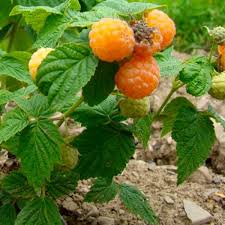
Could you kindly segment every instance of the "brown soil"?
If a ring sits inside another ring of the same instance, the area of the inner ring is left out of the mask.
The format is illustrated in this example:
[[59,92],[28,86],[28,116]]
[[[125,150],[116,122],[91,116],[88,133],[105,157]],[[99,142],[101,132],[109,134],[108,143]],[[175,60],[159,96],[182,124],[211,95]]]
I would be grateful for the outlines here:
[[[135,185],[147,196],[152,207],[160,219],[160,225],[189,225],[191,224],[187,217],[183,207],[183,199],[189,199],[196,203],[213,215],[213,221],[211,225],[225,225],[225,215],[224,211],[225,205],[225,201],[214,194],[210,195],[209,193],[216,189],[220,193],[225,193],[225,181],[224,177],[216,175],[211,172],[214,181],[218,180],[209,184],[200,183],[196,183],[192,181],[183,184],[177,187],[176,182],[175,166],[161,166],[151,167],[149,164],[139,160],[131,160],[123,174],[116,179],[120,182],[124,182]],[[88,217],[88,213],[96,206],[100,216],[102,216],[113,219],[115,225],[147,225],[144,222],[126,211],[119,200],[116,199],[107,204],[100,205],[100,204],[93,205],[91,204],[83,203],[83,198],[90,188],[90,181],[86,181],[78,185],[77,192],[69,197],[59,200],[59,204],[67,207],[67,203],[72,200],[77,206],[78,209],[66,217],[69,225],[89,225],[97,224],[98,215]],[[166,203],[165,197],[170,197],[174,203],[170,204]],[[64,213],[68,215],[68,211],[64,211]]]
[[[217,175],[211,171],[212,182],[206,183],[201,181],[197,183],[194,180],[177,187],[176,182],[176,174],[173,167],[163,165],[175,165],[176,159],[176,145],[169,135],[162,139],[160,135],[161,124],[157,123],[153,127],[153,134],[147,150],[143,151],[142,146],[138,145],[134,158],[137,160],[132,160],[122,175],[118,177],[118,181],[134,184],[145,193],[150,203],[160,219],[160,224],[165,225],[187,225],[191,224],[187,217],[183,207],[183,199],[189,199],[196,203],[213,215],[213,221],[210,225],[225,225],[225,215],[224,211],[225,205],[225,200],[224,196],[225,190],[225,177]],[[78,187],[76,193],[64,199],[59,200],[59,204],[66,206],[68,201],[74,203],[77,210],[68,214],[68,210],[63,209],[64,214],[70,215],[65,217],[69,225],[73,225],[77,224],[82,225],[97,225],[98,224],[98,216],[102,216],[107,217],[110,221],[102,224],[134,225],[140,224],[141,225],[147,224],[141,220],[126,211],[118,199],[116,199],[107,204],[99,205],[101,204],[94,205],[83,203],[83,198],[90,188],[90,181],[83,181]],[[185,88],[182,88],[174,97],[181,95],[186,97],[192,101],[200,110],[207,109],[209,103],[220,113],[225,117],[224,103],[211,98],[209,95],[198,98],[193,97],[186,93]],[[151,107],[152,111],[157,110],[168,93],[171,86],[171,79],[162,79],[159,90],[151,97]],[[215,147],[217,151],[214,155],[213,161],[210,165],[217,170],[217,160],[221,164],[225,159],[220,153],[225,147],[219,143],[224,143],[222,132],[224,132],[220,127],[217,131],[218,141]],[[189,55],[184,54],[174,53],[179,59],[187,59]],[[169,204],[165,202],[165,197],[170,197],[174,204]],[[90,216],[87,215],[94,208],[98,215]],[[158,165],[153,169],[149,168],[153,161]],[[219,198],[215,193],[211,195],[206,193],[213,192],[214,188],[219,194]],[[217,172],[225,171],[225,166]]]

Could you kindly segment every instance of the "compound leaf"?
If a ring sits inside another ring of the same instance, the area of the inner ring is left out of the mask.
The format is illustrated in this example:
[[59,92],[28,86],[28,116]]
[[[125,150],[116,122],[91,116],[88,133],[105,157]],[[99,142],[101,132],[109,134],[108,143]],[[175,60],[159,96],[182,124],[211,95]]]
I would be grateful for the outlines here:
[[0,224],[3,225],[15,225],[16,215],[16,211],[13,205],[11,204],[6,204],[0,207]]
[[52,224],[57,225],[61,225],[62,223],[61,222],[60,215],[58,211],[57,207],[53,201],[49,198],[45,197],[46,198],[37,198],[26,204],[25,206],[20,212],[17,217],[15,225],[48,225]]
[[58,8],[54,8],[47,6],[24,6],[18,5],[14,7],[11,12],[10,15],[11,16],[22,14],[24,16],[26,23],[32,26],[35,31],[39,32],[40,30],[43,26],[47,17],[51,14],[61,14],[60,10],[56,9]]
[[148,115],[135,121],[134,125],[133,126],[132,130],[134,134],[143,145],[144,149],[145,148],[148,146],[148,142],[150,138],[151,132],[152,116],[150,115]]
[[123,203],[128,210],[136,215],[138,215],[149,224],[158,224],[158,223],[157,219],[146,198],[136,187],[125,184],[121,184],[120,187],[120,198]]
[[90,191],[86,194],[85,199],[85,201],[89,202],[102,203],[106,203],[114,199],[119,189],[118,184],[111,180],[109,180],[102,178],[98,178],[95,182]]
[[37,0],[39,1],[35,0],[15,0],[15,1],[17,5],[28,6],[46,6],[53,7],[61,4],[66,1],[64,0]]
[[84,104],[77,109],[73,114],[72,117],[73,117],[75,121],[80,122],[83,126],[90,127],[95,127],[101,124],[105,124],[110,122],[111,121],[119,121],[124,118],[122,118],[119,114],[118,116],[117,100],[115,96],[110,96],[100,104],[96,106],[92,107],[91,107],[86,104]]
[[194,96],[201,96],[208,92],[211,87],[212,81],[212,77],[211,75],[214,69],[212,65],[211,65],[206,57],[196,57],[192,59],[184,66],[184,67],[180,73],[179,78],[180,80],[186,84],[186,89],[188,93]]
[[21,159],[21,163],[23,172],[28,179],[29,183],[35,187],[39,187],[44,183],[46,179],[49,180],[51,171],[53,170],[55,163],[59,162],[61,157],[60,154],[60,148],[63,142],[63,141],[56,126],[51,122],[47,120],[38,120],[32,124],[23,131],[20,137],[20,143],[19,150],[16,155]]
[[45,118],[51,115],[52,113],[50,109],[49,108],[48,100],[47,97],[39,94],[34,96],[30,99],[29,100],[21,98],[15,98],[15,100],[18,106],[30,116],[32,116],[36,118]]
[[74,172],[75,171],[63,172],[57,171],[52,174],[51,180],[47,185],[47,191],[50,196],[56,199],[60,197],[71,193],[74,192],[76,187],[79,180],[79,176],[78,173]]
[[35,193],[32,187],[30,186],[29,185],[27,179],[22,173],[18,171],[13,171],[15,172],[12,172],[2,180],[2,186],[3,190],[10,194],[14,197],[19,198],[29,198],[35,196]]
[[183,66],[182,62],[176,58],[177,57],[172,56],[173,47],[166,49],[164,52],[158,53],[155,57],[157,61],[160,68],[160,74],[162,77],[173,76],[179,74],[180,71],[182,70]]
[[178,168],[178,184],[180,184],[200,166],[207,158],[214,143],[215,139],[215,133],[212,121],[206,116],[192,108],[188,107],[180,109],[178,114],[173,127],[172,134],[173,139],[177,142]]
[[4,57],[0,58],[0,75],[6,75],[16,79],[19,81],[24,82],[28,84],[32,84],[32,81],[30,76],[24,65],[18,60],[12,57],[4,56],[6,57],[2,56]]
[[91,53],[89,48],[85,45],[79,44],[64,44],[64,45],[55,49],[55,51],[51,52],[43,62],[40,67],[37,77],[37,84],[43,93],[48,96],[49,103],[56,109],[60,111],[66,103],[84,87],[88,83],[95,72],[98,62],[97,58]]
[[183,97],[178,97],[174,99],[165,107],[165,108],[162,114],[163,127],[161,133],[161,137],[162,137],[169,133],[172,129],[178,113],[180,112],[178,111],[184,107],[190,107],[195,108],[193,104],[185,98]]
[[88,83],[83,89],[83,94],[85,101],[86,102],[91,106],[97,105],[106,99],[109,95],[114,89],[115,85],[114,78],[116,73],[118,69],[118,64],[114,63],[108,63],[100,61],[94,75]]
[[87,128],[89,129],[83,131],[81,135],[76,138],[73,144],[78,150],[81,155],[77,169],[80,174],[82,179],[93,177],[108,177],[110,178],[118,174],[125,168],[126,164],[134,153],[135,149],[134,140],[131,133],[127,131],[120,129],[115,129],[110,126],[104,126],[100,127]]
[[125,0],[119,0],[121,1],[115,0],[108,0],[104,1],[95,6],[94,8],[109,8],[115,10],[118,14],[124,16],[135,15],[145,12],[143,11],[154,9],[159,7],[159,5],[150,3],[139,2],[135,2],[129,3]]
[[52,14],[54,15],[50,15],[46,20],[45,24],[38,34],[37,38],[33,45],[33,49],[34,48],[48,47],[55,48],[56,45],[58,41],[62,36],[63,35],[65,30],[68,28],[70,23],[68,18],[64,16],[58,15]]
[[8,140],[19,132],[21,131],[28,126],[29,122],[29,120],[27,116],[23,111],[18,108],[16,108],[6,114],[3,119],[3,121],[0,127],[0,143],[1,143]]

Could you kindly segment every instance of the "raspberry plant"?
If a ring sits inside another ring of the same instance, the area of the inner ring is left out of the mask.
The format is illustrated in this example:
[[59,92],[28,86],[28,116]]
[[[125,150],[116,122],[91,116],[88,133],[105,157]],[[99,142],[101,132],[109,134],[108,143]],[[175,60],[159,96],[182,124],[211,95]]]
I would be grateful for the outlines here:
[[[173,47],[165,49],[172,43],[176,31],[174,22],[166,14],[159,10],[160,6],[155,4],[122,0],[89,1],[81,0],[17,0],[13,1],[5,1],[0,11],[0,36],[1,40],[0,63],[1,86],[0,97],[2,112],[0,131],[0,146],[18,158],[19,167],[3,177],[0,182],[0,225],[61,225],[63,221],[55,200],[74,191],[79,180],[92,178],[93,184],[90,191],[85,197],[85,201],[103,203],[111,201],[117,194],[128,210],[139,216],[149,224],[157,224],[158,220],[143,193],[133,186],[115,181],[114,177],[122,172],[135,151],[135,137],[146,149],[151,133],[151,125],[158,120],[163,123],[162,136],[171,133],[177,145],[178,184],[182,183],[207,159],[215,140],[213,121],[220,123],[225,127],[225,121],[211,106],[205,111],[198,110],[188,99],[183,97],[171,98],[178,89],[185,86],[188,94],[199,97],[209,93],[214,97],[224,100],[225,96],[224,60],[225,56],[224,45],[223,28],[219,28],[219,43],[217,34],[208,33],[212,40],[212,50],[209,56],[195,56],[184,62],[180,61],[172,56]],[[161,80],[165,77],[174,77],[172,89],[157,112],[149,112],[148,95],[154,95],[161,75]],[[59,127],[69,118],[79,123],[86,129],[78,136],[61,135]],[[14,102],[14,107],[10,110],[6,107],[8,102]],[[215,44],[219,44],[219,52],[215,54]],[[133,124],[127,122],[128,117],[133,117]]]

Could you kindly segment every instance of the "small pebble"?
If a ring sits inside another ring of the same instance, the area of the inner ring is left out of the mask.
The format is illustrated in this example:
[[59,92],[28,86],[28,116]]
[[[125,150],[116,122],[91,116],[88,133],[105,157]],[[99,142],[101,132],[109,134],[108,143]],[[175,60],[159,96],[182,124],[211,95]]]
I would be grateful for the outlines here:
[[98,217],[99,215],[99,211],[94,205],[90,207],[92,207],[92,209],[88,212],[87,217]]
[[174,204],[174,200],[170,197],[169,196],[165,196],[164,199],[164,201],[168,204]]
[[115,225],[115,220],[112,218],[100,216],[101,217],[98,217],[97,221],[99,225]]

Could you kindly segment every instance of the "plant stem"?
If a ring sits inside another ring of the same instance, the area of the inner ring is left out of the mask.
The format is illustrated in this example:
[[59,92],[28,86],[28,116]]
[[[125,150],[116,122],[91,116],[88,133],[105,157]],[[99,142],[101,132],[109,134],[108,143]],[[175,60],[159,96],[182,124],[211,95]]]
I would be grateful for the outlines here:
[[65,112],[60,120],[57,124],[58,127],[60,127],[63,123],[67,117],[69,117],[71,113],[72,113],[81,105],[84,100],[84,98],[82,95],[76,103],[75,101],[75,103],[69,110]]
[[211,64],[212,59],[215,46],[215,42],[213,40],[212,44],[209,55],[209,61]]
[[161,113],[164,108],[169,101],[172,96],[175,92],[177,90],[172,89],[171,90],[166,98],[163,102],[159,109],[155,115],[154,118],[157,118]]
[[159,109],[156,113],[153,119],[154,121],[159,115],[160,117],[160,115],[162,111],[169,101],[172,96],[180,87],[184,86],[184,83],[180,82],[182,81],[176,80],[175,80],[171,89],[165,100],[163,102]]
[[20,23],[22,19],[22,18],[21,16],[18,20],[13,26],[9,40],[9,43],[7,48],[7,52],[11,52],[13,45],[13,43],[15,39],[17,31],[19,27]]
[[45,197],[45,191],[46,193],[45,186],[42,186],[41,189],[41,196],[44,197]]

